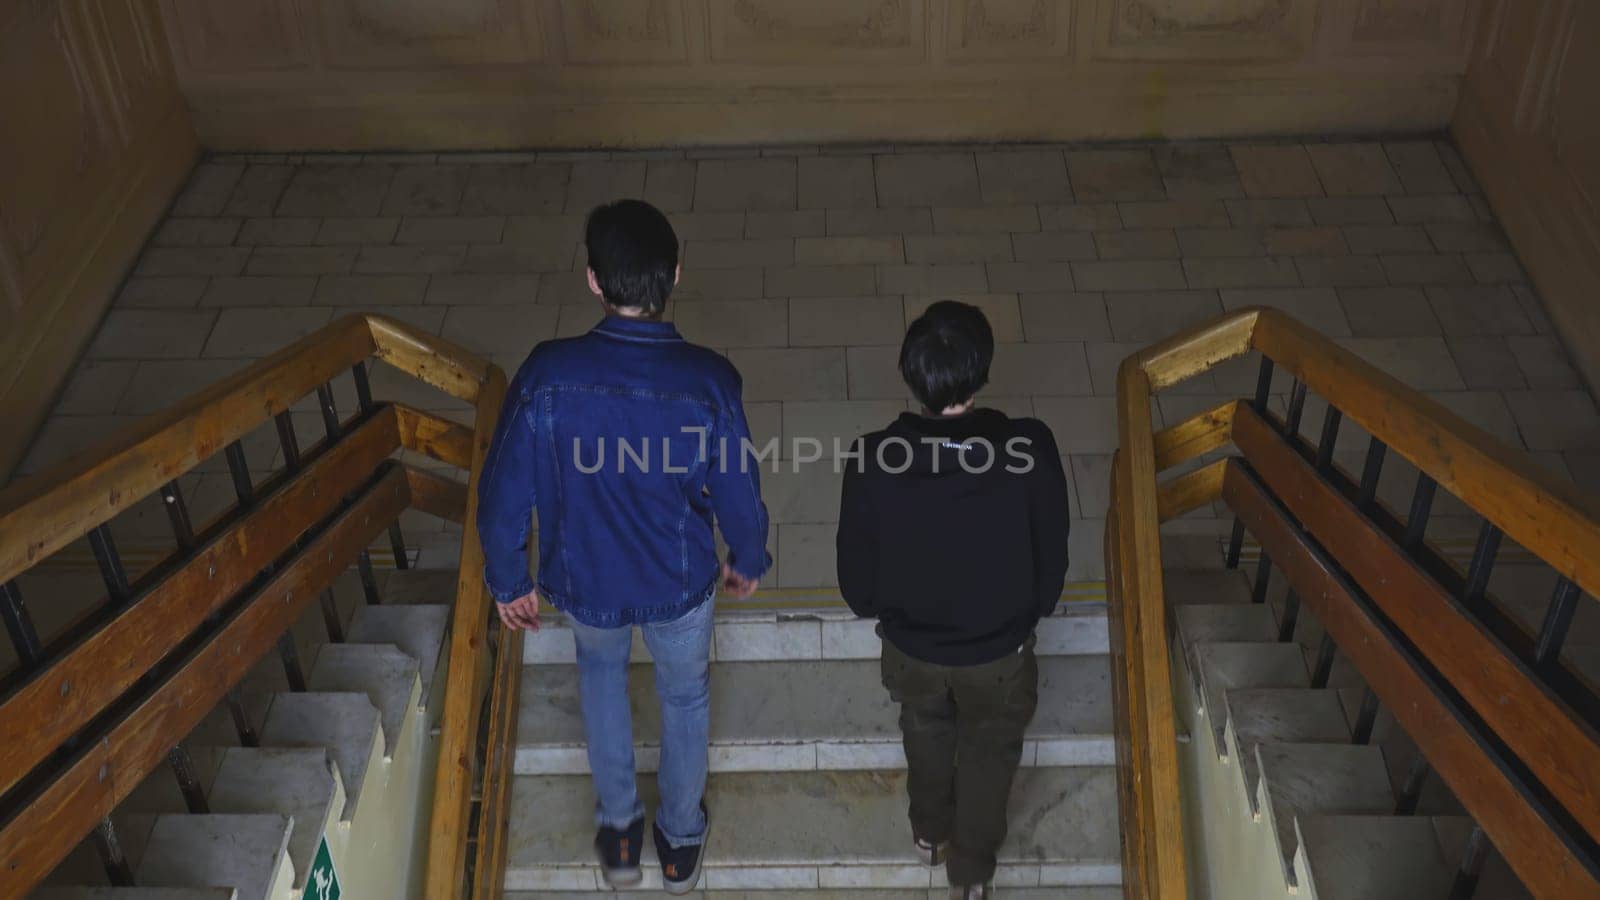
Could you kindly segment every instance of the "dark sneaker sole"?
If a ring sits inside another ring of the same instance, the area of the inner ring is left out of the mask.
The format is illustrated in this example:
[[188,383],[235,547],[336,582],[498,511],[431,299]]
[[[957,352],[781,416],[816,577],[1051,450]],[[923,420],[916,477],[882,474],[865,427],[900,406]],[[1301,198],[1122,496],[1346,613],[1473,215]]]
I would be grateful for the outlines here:
[[685,895],[695,890],[702,879],[705,867],[706,855],[706,850],[709,846],[712,823],[708,812],[706,818],[706,827],[702,842],[702,849],[696,863],[695,869],[687,879],[675,881],[663,877],[663,886],[667,893],[676,896]]
[[631,888],[639,886],[643,880],[642,869],[635,867],[624,869],[608,869],[602,864],[600,868],[600,873],[607,887],[613,889]]

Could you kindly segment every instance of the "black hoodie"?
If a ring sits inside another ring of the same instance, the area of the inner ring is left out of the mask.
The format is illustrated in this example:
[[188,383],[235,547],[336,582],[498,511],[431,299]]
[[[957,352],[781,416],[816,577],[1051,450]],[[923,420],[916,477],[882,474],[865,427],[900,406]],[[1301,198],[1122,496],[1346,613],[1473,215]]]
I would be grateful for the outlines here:
[[912,658],[943,665],[978,665],[1018,650],[1043,616],[1054,610],[1066,578],[1069,517],[1066,481],[1052,432],[1038,419],[1011,419],[996,410],[979,409],[962,416],[939,419],[904,413],[887,429],[863,436],[852,447],[860,456],[846,459],[837,542],[838,575],[842,595],[856,615],[880,618],[883,636]]

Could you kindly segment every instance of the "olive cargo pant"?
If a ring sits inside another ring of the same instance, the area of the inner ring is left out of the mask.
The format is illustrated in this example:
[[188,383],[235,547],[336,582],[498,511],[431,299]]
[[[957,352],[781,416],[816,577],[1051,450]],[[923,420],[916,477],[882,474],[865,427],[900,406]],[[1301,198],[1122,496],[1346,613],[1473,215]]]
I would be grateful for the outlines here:
[[900,722],[908,764],[909,817],[915,837],[936,843],[949,842],[946,871],[951,885],[982,885],[994,876],[997,852],[1007,834],[1007,803],[1023,747],[1024,733],[1036,709],[1038,673],[1031,636],[1020,650],[990,663],[963,667],[943,666],[912,659],[885,639],[882,657],[882,679],[892,698],[901,704]]

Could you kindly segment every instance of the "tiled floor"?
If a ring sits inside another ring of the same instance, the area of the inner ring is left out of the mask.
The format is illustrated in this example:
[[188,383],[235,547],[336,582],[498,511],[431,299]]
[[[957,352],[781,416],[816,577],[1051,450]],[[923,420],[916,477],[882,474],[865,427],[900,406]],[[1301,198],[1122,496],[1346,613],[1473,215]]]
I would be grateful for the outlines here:
[[[639,195],[668,211],[684,244],[683,279],[670,312],[687,337],[725,351],[745,374],[748,410],[758,436],[844,438],[887,422],[908,400],[893,365],[905,321],[934,298],[958,297],[986,308],[1000,341],[988,400],[1012,413],[1038,415],[1055,429],[1074,483],[1073,579],[1098,580],[1108,458],[1114,446],[1113,373],[1122,356],[1179,328],[1246,304],[1276,305],[1330,335],[1563,474],[1600,490],[1600,421],[1477,187],[1448,143],[1405,139],[1392,142],[1185,143],[1105,148],[1007,147],[864,147],[632,153],[219,157],[200,166],[149,245],[24,465],[28,473],[355,309],[377,310],[444,334],[512,369],[538,340],[585,331],[600,315],[584,284],[581,227],[585,211],[604,199]],[[838,478],[826,464],[766,476],[780,588],[831,584]],[[1254,366],[1242,359],[1160,398],[1157,413],[1171,423],[1220,395],[1242,396],[1254,388]],[[381,371],[373,376],[378,394],[459,415],[461,405]],[[228,485],[218,460],[191,486],[199,504],[224,502]],[[419,542],[448,555],[450,533],[419,517],[407,523]],[[246,445],[258,465],[276,454],[270,430]],[[1203,512],[1179,527],[1208,536],[1221,524]],[[161,532],[165,518],[151,514],[144,525]],[[320,434],[308,408],[303,433]]]

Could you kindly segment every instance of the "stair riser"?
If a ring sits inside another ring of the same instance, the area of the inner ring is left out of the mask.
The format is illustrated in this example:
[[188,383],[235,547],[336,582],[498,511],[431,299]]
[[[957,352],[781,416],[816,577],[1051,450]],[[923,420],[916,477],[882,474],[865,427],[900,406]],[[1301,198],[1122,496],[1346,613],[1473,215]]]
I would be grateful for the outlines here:
[[[717,866],[708,862],[700,887],[709,891],[750,891],[864,889],[928,889],[947,885],[942,870],[930,870],[914,863],[904,864],[830,866]],[[998,866],[993,883],[998,888],[1113,886],[1121,884],[1120,865],[1103,863]],[[592,865],[507,872],[505,886],[506,891],[556,891],[597,892],[608,891]],[[662,890],[661,873],[649,853],[642,868],[645,879],[638,890]]]
[[[770,772],[816,770],[905,770],[906,764],[902,743],[897,740],[849,742],[824,741],[711,746],[709,767],[712,772]],[[1106,766],[1115,764],[1113,737],[1107,736],[1031,740],[1024,743],[1021,765],[1025,767]],[[565,746],[561,747],[524,747],[517,750],[516,773],[520,775],[586,775],[590,771],[584,746]],[[656,746],[640,745],[634,749],[638,772],[653,773],[658,770],[659,752]]]
[[[771,620],[718,622],[715,626],[711,659],[715,661],[768,661],[877,659],[881,654],[881,643],[872,620],[847,619],[843,620],[814,619],[781,621]],[[1104,615],[1057,616],[1040,622],[1035,652],[1041,656],[1097,655],[1110,651]],[[570,629],[557,625],[526,635],[524,642],[524,663],[528,665],[575,663],[575,649]],[[640,631],[634,630],[633,660],[641,661],[650,659]]]

